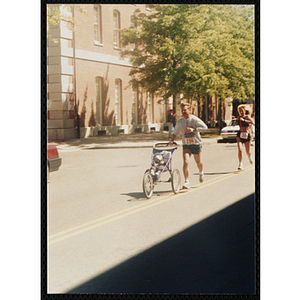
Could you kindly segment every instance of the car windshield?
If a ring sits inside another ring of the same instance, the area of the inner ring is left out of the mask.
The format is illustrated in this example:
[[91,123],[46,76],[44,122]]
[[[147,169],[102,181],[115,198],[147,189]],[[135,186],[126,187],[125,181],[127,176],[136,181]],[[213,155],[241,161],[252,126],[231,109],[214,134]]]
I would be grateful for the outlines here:
[[228,126],[233,126],[236,120],[237,119],[232,119],[234,120],[231,120]]

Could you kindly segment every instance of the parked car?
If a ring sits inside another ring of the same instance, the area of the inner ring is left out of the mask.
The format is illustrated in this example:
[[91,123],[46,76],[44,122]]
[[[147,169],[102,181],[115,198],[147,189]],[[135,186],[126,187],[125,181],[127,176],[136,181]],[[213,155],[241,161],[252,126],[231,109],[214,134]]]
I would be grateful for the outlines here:
[[60,165],[61,167],[62,160],[59,156],[59,154],[56,146],[57,145],[49,144],[47,146],[47,162],[48,172],[51,172],[59,170]]
[[[234,126],[236,119],[232,119],[229,124],[228,126],[224,127],[221,131],[221,136],[223,139],[224,140],[236,140],[237,134],[240,128],[239,125],[236,125]],[[255,128],[253,124],[253,130],[254,134],[253,139],[255,138]]]
[[229,124],[229,125],[223,128],[222,128],[221,132],[221,136],[223,140],[236,140],[237,134],[237,133],[239,130],[239,125],[237,125],[233,126],[236,120],[237,119],[232,119]]

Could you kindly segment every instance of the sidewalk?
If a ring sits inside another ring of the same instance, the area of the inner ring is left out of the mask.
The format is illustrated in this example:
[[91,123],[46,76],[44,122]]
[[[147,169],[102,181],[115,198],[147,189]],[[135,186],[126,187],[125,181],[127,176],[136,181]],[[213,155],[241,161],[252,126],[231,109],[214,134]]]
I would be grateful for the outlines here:
[[[101,136],[91,137],[79,139],[74,139],[63,141],[59,141],[51,142],[48,144],[53,144],[57,146],[58,150],[63,151],[70,151],[90,149],[105,149],[128,148],[152,148],[155,143],[168,142],[169,140],[168,136],[168,132],[164,131],[158,131],[160,132],[143,133],[139,133],[127,135],[128,134],[122,134],[115,136]],[[209,135],[202,136],[202,141],[204,145],[206,144],[217,143],[217,140],[221,138],[217,134]],[[176,141],[179,146],[183,145],[182,144],[181,138],[177,138]]]

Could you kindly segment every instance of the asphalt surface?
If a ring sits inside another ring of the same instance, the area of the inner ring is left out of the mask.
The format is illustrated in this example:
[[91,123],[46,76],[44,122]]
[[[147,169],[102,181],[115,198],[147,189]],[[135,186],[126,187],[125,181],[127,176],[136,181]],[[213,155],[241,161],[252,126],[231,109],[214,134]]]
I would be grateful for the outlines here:
[[[144,198],[141,185],[141,178],[150,161],[151,149],[138,149],[145,147],[151,148],[157,142],[168,141],[168,133],[161,132],[149,134],[137,134],[132,136],[98,137],[57,143],[63,163],[59,171],[51,173],[50,179],[49,226],[50,249],[49,293],[232,293],[251,294],[255,293],[254,234],[255,197],[254,192],[254,167],[245,160],[245,171],[237,173],[237,148],[235,143],[218,143],[218,138],[204,138],[203,159],[205,166],[205,182],[199,185],[197,167],[191,162],[191,190],[181,192],[177,195],[172,194],[170,184],[156,186],[153,197],[149,200]],[[174,156],[174,167],[182,168],[181,149]]]

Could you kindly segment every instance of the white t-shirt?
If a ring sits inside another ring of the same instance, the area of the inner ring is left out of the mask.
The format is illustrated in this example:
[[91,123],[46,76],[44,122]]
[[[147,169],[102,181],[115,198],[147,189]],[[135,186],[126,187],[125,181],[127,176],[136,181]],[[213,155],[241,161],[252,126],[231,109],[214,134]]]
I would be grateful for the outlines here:
[[[200,119],[194,115],[190,115],[190,116],[187,120],[183,117],[179,118],[174,129],[172,133],[176,135],[182,135],[182,141],[183,145],[195,144],[198,145],[202,143],[200,132],[202,130],[204,130],[208,128],[206,124]],[[184,134],[185,130],[187,126],[197,129],[195,130],[197,131],[186,134]]]

